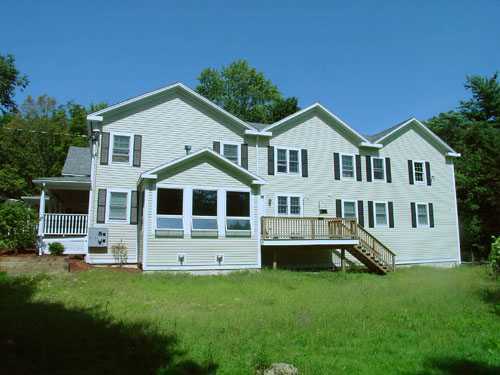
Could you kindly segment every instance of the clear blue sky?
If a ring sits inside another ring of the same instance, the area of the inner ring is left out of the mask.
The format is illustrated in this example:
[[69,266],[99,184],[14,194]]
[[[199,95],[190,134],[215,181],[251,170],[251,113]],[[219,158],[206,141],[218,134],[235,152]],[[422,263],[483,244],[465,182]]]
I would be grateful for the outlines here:
[[111,104],[178,81],[194,88],[200,71],[207,66],[217,68],[239,59],[245,59],[279,86],[285,96],[297,96],[302,108],[318,100],[361,133],[373,134],[410,117],[426,120],[433,115],[455,108],[460,100],[470,97],[463,87],[466,75],[490,76],[500,68],[500,1],[397,0],[391,1],[173,1],[5,1],[1,3],[0,54],[12,53],[20,70],[29,76],[30,86],[15,97],[19,103],[29,94],[35,97],[45,93],[64,103],[71,99],[86,106],[91,101],[107,100]]

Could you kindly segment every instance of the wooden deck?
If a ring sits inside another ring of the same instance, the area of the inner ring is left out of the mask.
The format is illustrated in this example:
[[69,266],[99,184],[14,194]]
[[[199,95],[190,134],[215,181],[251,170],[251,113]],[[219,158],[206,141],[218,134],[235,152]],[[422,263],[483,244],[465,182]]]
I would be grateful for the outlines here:
[[[300,245],[329,244],[334,248],[341,246],[373,272],[384,274],[391,270],[395,272],[395,254],[371,234],[363,227],[358,224],[355,218],[298,217],[266,217],[261,217],[261,238],[266,244],[277,245],[283,243]],[[343,269],[345,269],[345,253],[342,249],[343,259]],[[274,254],[273,259],[273,268],[276,268],[277,263]]]

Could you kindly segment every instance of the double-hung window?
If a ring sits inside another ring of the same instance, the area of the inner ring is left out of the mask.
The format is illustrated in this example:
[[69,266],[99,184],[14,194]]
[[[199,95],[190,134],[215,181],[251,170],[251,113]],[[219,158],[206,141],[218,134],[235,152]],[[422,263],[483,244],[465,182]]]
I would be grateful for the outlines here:
[[341,160],[341,175],[343,180],[354,180],[355,178],[356,171],[355,170],[355,164],[354,155],[350,154],[340,154]]
[[375,207],[375,227],[388,227],[388,206],[387,202],[376,202],[374,203]]
[[347,218],[357,218],[357,202],[353,200],[343,200],[343,208],[342,217]]
[[372,162],[372,165],[373,181],[385,181],[386,179],[385,164],[385,158],[373,157],[371,158]]
[[287,148],[276,148],[276,170],[278,174],[300,175],[300,170],[299,149]]
[[157,200],[156,215],[156,228],[160,230],[164,230],[183,231],[183,189],[158,188],[156,202]]
[[128,192],[124,191],[108,191],[108,207],[107,214],[108,216],[107,221],[118,222],[128,222],[129,206],[129,196]]
[[111,156],[111,164],[130,164],[131,160],[132,148],[132,135],[124,133],[112,133]]
[[226,233],[230,235],[238,233],[250,233],[251,229],[250,212],[250,192],[226,191]]
[[425,184],[427,183],[426,179],[425,168],[425,162],[423,161],[413,161],[413,175],[414,183],[417,184]]
[[429,211],[428,204],[426,203],[416,203],[417,224],[417,227],[429,227]]
[[240,164],[240,144],[236,143],[221,142],[222,154],[223,156],[232,161],[238,164]]
[[302,201],[301,196],[296,195],[292,195],[278,194],[276,199],[277,203],[276,209],[277,215],[282,216],[302,216]]
[[193,189],[192,202],[192,231],[212,232],[216,235],[218,230],[217,209],[217,190]]

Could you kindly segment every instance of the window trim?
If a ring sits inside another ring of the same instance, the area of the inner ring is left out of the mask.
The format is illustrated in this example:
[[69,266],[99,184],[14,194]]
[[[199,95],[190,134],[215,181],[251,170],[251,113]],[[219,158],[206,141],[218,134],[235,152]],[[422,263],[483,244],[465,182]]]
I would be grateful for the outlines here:
[[[302,171],[301,150],[300,148],[283,146],[274,146],[274,150],[275,156],[274,154],[275,173],[276,175],[291,176],[295,176],[299,177],[302,176]],[[286,150],[287,172],[278,172],[278,149],[282,150]],[[298,155],[298,170],[295,174],[290,172],[290,151],[297,151]]]
[[[341,180],[348,181],[356,181],[357,172],[356,167],[356,155],[353,153],[339,153],[340,174],[340,176]],[[343,172],[344,168],[343,163],[343,156],[347,156],[352,157],[353,167],[353,177],[344,177]]]
[[[303,217],[304,204],[303,203],[303,198],[302,194],[286,193],[276,193],[275,196],[275,216],[286,217]],[[300,208],[300,213],[299,215],[290,213],[291,203],[290,197],[297,197],[299,198]],[[278,197],[287,197],[287,214],[279,214],[278,211]]]
[[219,141],[220,143],[220,155],[221,155],[226,158],[227,158],[224,154],[224,145],[232,145],[237,146],[237,161],[236,163],[237,165],[241,165],[241,144],[243,144],[239,142],[225,141]]
[[[131,196],[131,189],[114,188],[112,189],[107,189],[106,198],[106,208],[105,223],[130,224],[130,218]],[[113,219],[109,217],[111,200],[111,193],[127,193],[127,197],[126,202],[127,203],[126,210],[126,216],[125,220]]]
[[[426,165],[426,162],[422,160],[412,160],[412,161],[413,183],[416,185],[427,185]],[[415,163],[421,163],[423,172],[422,171],[423,177],[423,181],[417,181],[416,178],[416,172]]]
[[[369,159],[371,159],[371,165],[372,181],[375,182],[387,182],[387,178],[386,161],[386,157],[374,156],[373,156]],[[374,159],[381,159],[384,173],[384,178],[382,179],[376,179],[375,176]]]
[[[419,228],[430,228],[430,218],[429,203],[427,202],[415,202],[415,216],[416,227]],[[420,205],[424,205],[426,206],[427,224],[428,225],[420,225],[419,223],[418,216],[419,218],[418,211],[418,206]]]
[[[110,132],[110,146],[109,150],[110,154],[109,161],[109,165],[111,165],[132,166],[133,160],[134,135],[134,133],[120,132]],[[115,135],[116,136],[125,136],[129,137],[130,141],[129,142],[129,161],[127,162],[113,162],[114,140]]]
[[342,199],[341,202],[342,202],[341,211],[342,209],[341,216],[343,218],[345,217],[344,212],[345,214],[345,210],[344,203],[346,202],[355,204],[355,218],[357,222],[359,220],[358,215],[358,202],[357,200],[349,199]]
[[[389,216],[388,201],[373,201],[373,215],[374,227],[377,228],[389,228]],[[376,205],[379,204],[384,204],[385,206],[386,221],[386,225],[378,225],[377,223],[376,216]]]

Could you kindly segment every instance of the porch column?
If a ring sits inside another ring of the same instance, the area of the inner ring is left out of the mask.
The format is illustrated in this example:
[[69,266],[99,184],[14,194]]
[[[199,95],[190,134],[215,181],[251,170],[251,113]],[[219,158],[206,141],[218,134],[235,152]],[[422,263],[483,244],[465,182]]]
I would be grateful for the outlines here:
[[347,272],[346,271],[345,262],[345,249],[341,249],[341,268],[343,273]]
[[[45,184],[42,184],[42,188],[40,197],[39,212],[39,217],[40,219],[38,229],[38,234],[40,238],[43,238],[44,230],[44,224],[45,204],[45,199],[46,195]],[[39,255],[42,255],[43,251],[43,249],[41,245],[40,244]]]

